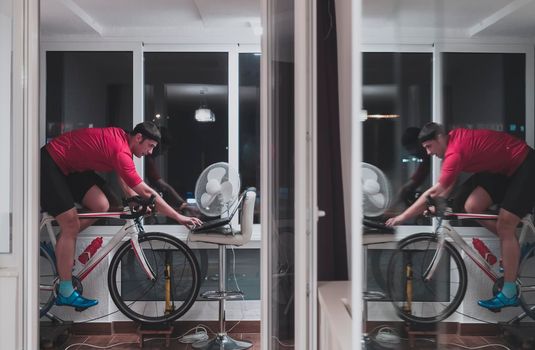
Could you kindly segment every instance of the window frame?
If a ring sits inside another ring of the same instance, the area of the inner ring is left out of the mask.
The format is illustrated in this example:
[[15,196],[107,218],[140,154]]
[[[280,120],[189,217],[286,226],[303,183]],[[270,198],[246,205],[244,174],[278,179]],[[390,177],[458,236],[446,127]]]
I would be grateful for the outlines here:
[[[132,124],[134,125],[144,120],[144,52],[226,52],[228,56],[228,82],[229,86],[228,107],[228,128],[229,132],[228,139],[228,156],[229,164],[234,168],[239,170],[239,53],[261,53],[260,45],[250,44],[245,45],[233,44],[202,44],[198,45],[192,44],[144,44],[140,42],[42,42],[40,50],[40,84],[39,123],[39,146],[45,145],[46,139],[46,54],[50,51],[127,51],[132,52],[133,66],[133,117]],[[146,225],[145,230],[150,231],[157,231],[171,234],[185,241],[189,233],[188,229],[181,225]],[[88,227],[81,235],[85,236],[102,235],[113,235],[116,231],[116,226]],[[253,224],[253,232],[250,243],[246,248],[260,248],[261,232],[261,223]],[[143,158],[133,158],[139,175],[144,177],[144,165]],[[238,219],[236,216],[233,221],[233,225],[238,225]]]

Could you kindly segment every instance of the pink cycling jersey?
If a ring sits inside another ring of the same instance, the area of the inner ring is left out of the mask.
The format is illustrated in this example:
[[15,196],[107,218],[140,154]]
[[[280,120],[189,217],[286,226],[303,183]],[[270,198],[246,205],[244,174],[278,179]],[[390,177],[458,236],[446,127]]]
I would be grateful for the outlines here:
[[136,170],[132,157],[128,142],[128,134],[122,129],[114,127],[107,128],[94,128],[80,129],[60,135],[49,143],[46,148],[52,158],[65,175],[75,172],[91,171],[105,172],[116,171],[129,187],[133,187],[143,182]]
[[442,186],[446,188],[453,184],[461,172],[467,172],[471,173],[486,172],[503,174],[507,176],[511,176],[525,159],[529,148],[525,142],[504,132],[488,130],[458,129],[454,129],[449,134],[448,143],[442,167],[439,181]]

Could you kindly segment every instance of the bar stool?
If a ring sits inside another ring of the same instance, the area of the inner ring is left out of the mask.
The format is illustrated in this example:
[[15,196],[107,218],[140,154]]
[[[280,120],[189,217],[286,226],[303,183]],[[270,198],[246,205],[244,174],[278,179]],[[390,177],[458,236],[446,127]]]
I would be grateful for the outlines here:
[[226,245],[241,246],[250,241],[252,233],[256,192],[252,189],[248,189],[243,200],[240,218],[241,224],[241,231],[234,231],[229,234],[223,234],[216,231],[203,233],[190,233],[189,240],[193,242],[198,242],[213,243],[219,246],[219,291],[208,291],[202,294],[201,297],[208,300],[219,300],[219,322],[220,328],[215,338],[194,343],[192,347],[196,349],[209,350],[230,350],[247,349],[252,347],[252,343],[245,341],[239,341],[232,338],[226,333],[225,322],[225,300],[243,298],[243,292],[239,291],[226,291]]

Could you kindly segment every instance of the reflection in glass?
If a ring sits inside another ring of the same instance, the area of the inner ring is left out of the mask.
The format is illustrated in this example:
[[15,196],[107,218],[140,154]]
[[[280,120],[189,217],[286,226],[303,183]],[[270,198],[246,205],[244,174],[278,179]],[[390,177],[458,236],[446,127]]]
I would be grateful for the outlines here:
[[[151,183],[151,179],[147,177],[155,169],[162,178],[185,200],[192,199],[197,178],[207,166],[214,163],[228,160],[228,54],[224,52],[148,52],[144,54],[145,74],[145,120],[152,120],[160,126],[164,139],[158,156],[154,158],[155,166],[153,170],[145,169],[147,183]],[[199,122],[196,118],[196,112],[200,107],[213,113],[215,122]],[[165,199],[172,199],[164,194]],[[163,223],[168,221],[162,217]]]
[[259,201],[260,189],[260,55],[255,53],[241,53],[239,56],[239,131],[240,159],[239,163],[241,180],[243,188],[254,187],[257,189],[257,198],[255,206],[255,215],[254,222],[259,224],[260,199]]
[[[393,208],[397,210],[404,209],[414,201],[415,195],[430,186],[430,164],[429,159],[417,141],[418,128],[431,120],[432,111],[431,104],[432,78],[432,55],[428,53],[377,53],[365,52],[363,56],[363,107],[369,116],[363,123],[363,161],[375,165],[384,172],[391,184],[395,198]],[[422,220],[415,223],[424,224],[428,220]]]
[[267,295],[270,297],[269,314],[270,349],[291,349],[294,337],[294,288],[295,284],[294,275],[294,159],[294,55],[293,51],[294,41],[293,23],[294,13],[294,1],[276,0],[269,3],[271,16],[270,15],[268,51],[272,54],[267,58],[269,87],[268,98],[270,131],[268,146],[273,156],[270,160],[268,177],[270,191],[268,201],[271,221],[268,234],[270,263],[269,288]]

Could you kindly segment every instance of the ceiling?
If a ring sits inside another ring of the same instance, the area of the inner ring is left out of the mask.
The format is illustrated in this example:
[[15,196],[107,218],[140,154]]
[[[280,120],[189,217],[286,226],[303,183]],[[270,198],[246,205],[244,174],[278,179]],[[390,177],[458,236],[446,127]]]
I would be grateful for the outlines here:
[[433,42],[447,39],[468,40],[474,39],[508,43],[515,42],[535,42],[535,0],[529,0],[413,0],[363,0],[363,16],[362,23],[363,41],[367,43],[382,42],[425,42],[430,40]]
[[214,43],[225,43],[232,42],[258,44],[260,40],[260,0],[97,0],[41,0],[41,37],[45,40],[93,39],[102,40],[117,38],[158,42],[197,43],[207,42]]
[[[41,35],[44,40],[106,40],[110,39],[139,40],[146,42],[202,43],[244,43],[259,44],[261,31],[260,18],[260,0],[41,0]],[[362,33],[364,43],[401,42],[425,43],[451,39],[458,40],[478,40],[500,42],[535,42],[535,0],[362,0]]]

